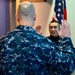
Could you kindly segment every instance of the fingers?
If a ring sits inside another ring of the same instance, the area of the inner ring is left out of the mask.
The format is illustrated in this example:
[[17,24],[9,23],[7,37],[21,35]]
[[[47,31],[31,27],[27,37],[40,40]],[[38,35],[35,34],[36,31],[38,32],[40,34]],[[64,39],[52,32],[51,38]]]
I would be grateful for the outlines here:
[[60,31],[60,36],[64,38],[65,37],[70,37],[71,35],[70,28],[70,24],[68,24],[68,23],[65,19],[63,22],[62,20],[62,25]]
[[62,27],[65,28],[70,28],[70,24],[65,20],[63,21],[62,22]]
[[42,29],[41,25],[38,25],[35,29],[36,32],[40,34],[42,34],[41,31],[41,27]]

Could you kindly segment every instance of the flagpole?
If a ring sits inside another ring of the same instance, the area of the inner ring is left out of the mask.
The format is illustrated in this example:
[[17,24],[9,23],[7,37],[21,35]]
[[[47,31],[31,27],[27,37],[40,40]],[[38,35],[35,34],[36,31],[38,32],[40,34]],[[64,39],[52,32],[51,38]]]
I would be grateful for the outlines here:
[[66,8],[66,4],[65,0],[62,0],[62,4],[63,16],[63,20],[67,20],[67,13]]
[[62,19],[64,20],[64,0],[62,0],[62,9],[63,15]]

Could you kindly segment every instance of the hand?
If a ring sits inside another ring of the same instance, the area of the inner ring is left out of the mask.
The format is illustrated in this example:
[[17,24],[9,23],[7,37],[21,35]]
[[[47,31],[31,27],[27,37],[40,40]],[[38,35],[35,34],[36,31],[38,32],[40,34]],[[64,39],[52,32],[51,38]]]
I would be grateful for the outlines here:
[[35,30],[38,34],[42,34],[41,31],[41,25],[38,25],[35,29]]
[[62,23],[62,25],[59,31],[58,32],[59,36],[63,38],[66,37],[71,37],[70,26],[65,19]]

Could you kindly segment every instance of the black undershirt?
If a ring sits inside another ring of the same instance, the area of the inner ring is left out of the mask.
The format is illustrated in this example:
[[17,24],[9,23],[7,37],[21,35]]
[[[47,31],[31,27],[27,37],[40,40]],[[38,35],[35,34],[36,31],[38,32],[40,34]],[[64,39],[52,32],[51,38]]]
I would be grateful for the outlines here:
[[54,42],[58,41],[58,40],[60,37],[59,36],[55,37],[51,36],[46,37]]

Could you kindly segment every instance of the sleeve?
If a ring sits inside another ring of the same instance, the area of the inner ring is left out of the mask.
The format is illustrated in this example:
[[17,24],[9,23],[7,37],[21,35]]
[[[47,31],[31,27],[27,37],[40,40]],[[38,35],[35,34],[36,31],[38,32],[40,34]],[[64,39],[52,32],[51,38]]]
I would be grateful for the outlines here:
[[49,58],[48,64],[50,65],[49,69],[51,67],[50,71],[51,70],[54,70],[51,72],[56,71],[63,73],[68,74],[74,73],[73,72],[75,68],[75,48],[73,47],[71,39],[66,37],[66,38],[63,39],[63,45],[62,43],[63,49],[63,51],[59,50],[57,47],[56,48],[54,44],[53,47],[50,43],[51,47],[50,45],[50,49],[49,52],[50,50],[49,55],[50,53]]

